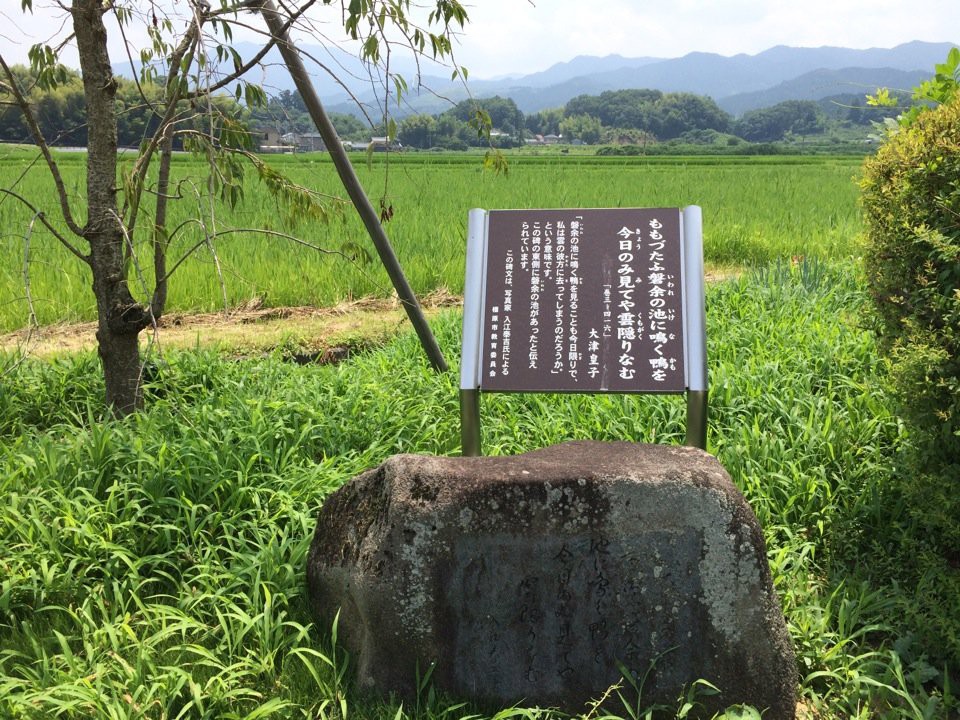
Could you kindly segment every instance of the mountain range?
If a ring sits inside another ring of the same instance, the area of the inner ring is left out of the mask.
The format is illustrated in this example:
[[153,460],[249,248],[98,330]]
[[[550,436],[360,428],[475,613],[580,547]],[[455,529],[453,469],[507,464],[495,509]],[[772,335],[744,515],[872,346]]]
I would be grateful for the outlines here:
[[[735,115],[788,100],[816,100],[849,93],[864,95],[880,87],[908,89],[933,73],[934,65],[943,61],[954,44],[914,41],[891,48],[854,49],[838,47],[805,48],[777,46],[754,55],[742,54],[730,56],[695,51],[679,58],[579,56],[539,72],[489,80],[469,78],[470,95],[479,98],[497,95],[512,98],[525,114],[562,105],[579,94],[596,95],[604,91],[631,88],[649,88],[669,92],[683,91],[712,97],[723,109]],[[307,55],[318,93],[330,111],[359,114],[355,100],[362,102],[374,116],[379,115],[375,90],[383,84],[355,57],[339,49],[303,44],[299,48]],[[420,84],[416,82],[418,68],[409,59],[396,59],[391,69],[404,75],[410,88],[401,107],[392,109],[400,116],[416,112],[436,114],[469,95],[461,82],[450,80],[450,70],[429,62],[420,66]],[[266,58],[258,79],[269,93],[293,89],[293,84],[275,48]],[[235,48],[244,59],[252,56],[260,47],[249,43],[238,43]]]

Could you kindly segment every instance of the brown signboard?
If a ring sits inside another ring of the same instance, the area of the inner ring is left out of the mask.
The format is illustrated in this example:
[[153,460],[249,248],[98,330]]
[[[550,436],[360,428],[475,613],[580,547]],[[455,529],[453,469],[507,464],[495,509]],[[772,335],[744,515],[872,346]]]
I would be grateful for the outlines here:
[[672,393],[685,391],[681,211],[676,208],[653,209],[509,210],[489,211],[479,364],[480,388],[485,391],[558,392]]

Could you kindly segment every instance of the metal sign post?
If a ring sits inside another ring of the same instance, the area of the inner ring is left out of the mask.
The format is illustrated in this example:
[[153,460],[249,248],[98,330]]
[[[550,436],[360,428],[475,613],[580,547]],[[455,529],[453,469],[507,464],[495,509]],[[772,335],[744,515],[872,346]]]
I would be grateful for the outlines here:
[[685,291],[685,316],[684,343],[687,356],[687,423],[686,444],[706,450],[708,399],[704,272],[702,242],[702,212],[700,206],[688,206],[682,210],[682,229],[684,254],[683,280]]
[[460,395],[461,433],[462,455],[467,456],[480,456],[482,452],[481,437],[479,352],[482,332],[483,292],[486,268],[487,212],[482,209],[474,209],[469,212],[466,257],[466,277],[465,275]]
[[466,455],[481,455],[480,392],[686,393],[688,411],[687,444],[706,448],[707,388],[701,208],[679,208],[469,211],[460,394],[462,452]]

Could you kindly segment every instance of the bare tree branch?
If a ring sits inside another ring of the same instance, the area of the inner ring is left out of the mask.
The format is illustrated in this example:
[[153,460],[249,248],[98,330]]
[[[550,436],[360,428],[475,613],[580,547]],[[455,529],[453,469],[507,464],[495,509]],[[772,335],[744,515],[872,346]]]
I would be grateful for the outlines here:
[[166,231],[168,202],[172,197],[168,194],[172,156],[172,126],[168,126],[160,146],[160,164],[157,184],[153,234],[154,276],[155,285],[151,300],[151,313],[156,317],[162,315],[166,301],[168,284],[166,278],[166,259],[168,243]]
[[205,234],[205,243],[209,250],[213,259],[216,272],[221,293],[224,314],[229,314],[229,301],[228,297],[222,269],[216,249],[210,236]]
[[148,99],[142,88],[131,52],[131,44],[127,39],[123,23],[118,23],[120,32],[123,39],[124,48],[130,65],[131,74],[140,96],[143,100],[146,107],[149,107],[154,114],[159,117],[163,115]]
[[[308,59],[324,72],[343,90],[364,116],[368,123],[373,126],[373,122],[368,113],[366,108],[340,74],[314,55],[301,48],[299,51],[304,58]],[[226,85],[244,75],[265,57],[269,49],[277,45],[277,35],[267,34],[267,46],[252,59],[230,77],[219,81],[209,89],[212,91],[221,89]],[[307,9],[314,4],[316,0],[311,0],[311,2],[296,11],[292,11],[290,18],[283,26],[285,31],[289,30],[297,21],[301,19]],[[344,73],[356,79],[363,79],[362,77],[341,67]],[[234,22],[235,25],[257,30],[254,26],[244,23]],[[247,2],[248,6],[252,7],[253,3]]]
[[34,326],[29,326],[25,336],[22,341],[18,341],[17,346],[17,351],[18,357],[8,365],[0,370],[0,378],[6,377],[16,371],[18,367],[24,363],[30,352],[30,344],[33,340],[34,330]]
[[[144,359],[140,364],[139,372],[137,380],[138,385],[141,385],[143,381],[143,374],[146,367],[146,361],[155,344],[159,344],[159,327],[156,315],[152,312],[152,308],[148,307],[149,318],[152,331]],[[125,242],[130,246],[132,258],[137,276],[144,294],[148,294],[149,290],[141,268],[135,254],[132,251],[132,241],[129,235],[124,233]]]
[[[132,239],[126,228],[119,217],[117,215],[116,219],[122,230],[125,245],[128,247],[127,256],[133,265],[136,275],[141,287],[141,291],[145,296],[150,294],[146,280],[134,249]],[[149,306],[148,309],[150,324],[156,331],[157,325],[157,318],[152,314],[152,310]]]
[[6,76],[10,86],[10,91],[29,126],[32,134],[45,159],[54,181],[59,199],[62,214],[69,229],[78,236],[83,236],[83,231],[74,220],[70,209],[65,186],[57,164],[54,160],[47,143],[31,108],[26,98],[21,91],[12,72],[0,54],[0,64]]
[[73,254],[88,265],[90,261],[90,257],[85,255],[64,237],[60,233],[55,227],[50,224],[43,212],[39,210],[25,198],[19,194],[7,188],[0,188],[0,192],[10,196],[16,199],[29,208],[51,233],[62,244]]
[[364,105],[351,89],[347,86],[345,81],[336,73],[324,63],[307,51],[299,49],[300,54],[311,61],[330,76],[346,93],[363,115],[369,125],[373,126],[373,121]]
[[37,318],[32,298],[30,282],[30,241],[36,221],[42,213],[37,212],[31,220],[24,238],[24,249],[22,273],[26,300],[28,305],[29,312],[28,325],[32,328],[38,325]]
[[191,23],[180,44],[169,58],[170,72],[167,79],[165,94],[166,110],[158,128],[138,158],[131,174],[131,183],[133,187],[133,197],[127,199],[130,208],[124,207],[122,215],[128,218],[130,233],[134,233],[144,181],[152,159],[166,131],[166,127],[172,122],[177,113],[177,104],[182,98],[182,84],[180,80],[180,67],[184,57],[195,49],[198,39],[200,24]]
[[[220,79],[213,84],[206,87],[202,90],[198,89],[185,95],[184,99],[195,99],[221,89],[238,80],[253,68],[259,64],[268,53],[277,44],[274,36],[268,36],[266,44],[252,58],[232,73]],[[285,27],[289,28],[315,4],[317,0],[309,0],[290,15],[289,20],[285,23]],[[229,14],[235,14],[237,9],[245,7],[248,3],[242,2],[239,8],[230,8],[204,13],[204,19],[216,19]],[[234,22],[230,24],[244,25]]]
[[209,92],[213,92],[223,88],[233,82],[238,80],[261,61],[275,44],[275,40],[271,37],[265,46],[250,60],[242,65],[240,69],[236,70],[231,74],[219,80],[202,91],[198,89],[186,96],[189,99],[194,99]]
[[[147,365],[147,360],[155,344],[159,343],[159,328],[157,320],[158,316],[153,313],[152,305],[147,307],[150,322],[149,326],[152,330],[145,355],[143,360],[140,364],[137,381],[138,386],[142,385],[144,372]],[[149,294],[149,289],[141,267],[135,253],[131,237],[124,228],[123,236],[125,242],[129,249],[129,256],[132,262],[139,282],[141,287],[141,292],[145,295]],[[124,227],[119,217],[116,218],[122,228]]]
[[[373,283],[372,278],[365,273],[362,266],[354,257],[342,251],[327,249],[287,233],[259,228],[230,228],[209,235],[205,233],[203,238],[188,249],[174,264],[167,273],[164,280],[169,279],[178,268],[195,252],[206,244],[208,237],[212,240],[231,234],[248,233],[280,238],[308,248],[326,255],[339,256],[352,265]],[[200,220],[193,218],[178,225],[171,234],[171,239],[181,230],[187,226],[196,224],[203,228],[204,223]],[[374,282],[375,286],[384,291],[384,287]]]

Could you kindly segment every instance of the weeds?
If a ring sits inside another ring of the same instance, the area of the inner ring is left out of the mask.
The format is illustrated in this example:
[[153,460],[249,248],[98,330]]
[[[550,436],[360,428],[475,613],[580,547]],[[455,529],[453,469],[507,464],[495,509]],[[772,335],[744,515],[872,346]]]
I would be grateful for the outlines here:
[[[336,629],[312,625],[302,577],[316,510],[329,492],[394,452],[459,453],[456,371],[438,377],[426,365],[413,333],[338,366],[295,366],[272,357],[237,361],[198,351],[172,355],[157,367],[148,410],[122,421],[104,420],[96,414],[101,392],[95,359],[85,356],[46,364],[25,362],[0,390],[0,606],[0,716],[15,718],[373,718],[387,720],[494,717],[498,720],[561,718],[555,710],[513,707],[491,716],[433,693],[426,669],[415,705],[368,698],[350,686],[350,662],[336,646]],[[897,553],[889,516],[899,512],[886,489],[896,451],[905,440],[886,393],[872,338],[854,322],[861,296],[856,270],[847,265],[823,264],[814,271],[784,266],[713,286],[708,295],[711,419],[709,445],[746,495],[765,528],[770,563],[797,653],[802,699],[820,717],[943,718],[956,711],[952,670],[914,644],[901,618],[914,602],[909,591],[874,581],[869,562],[858,559],[866,540]],[[678,443],[684,435],[684,401],[673,397],[494,395],[483,398],[484,445],[494,453],[514,453],[573,438]],[[609,696],[622,719],[689,715],[707,686],[699,685],[668,710],[645,707],[642,690],[626,681]],[[447,357],[457,357],[459,317],[448,313],[434,328]],[[726,718],[756,718],[753,708],[731,708]]]

